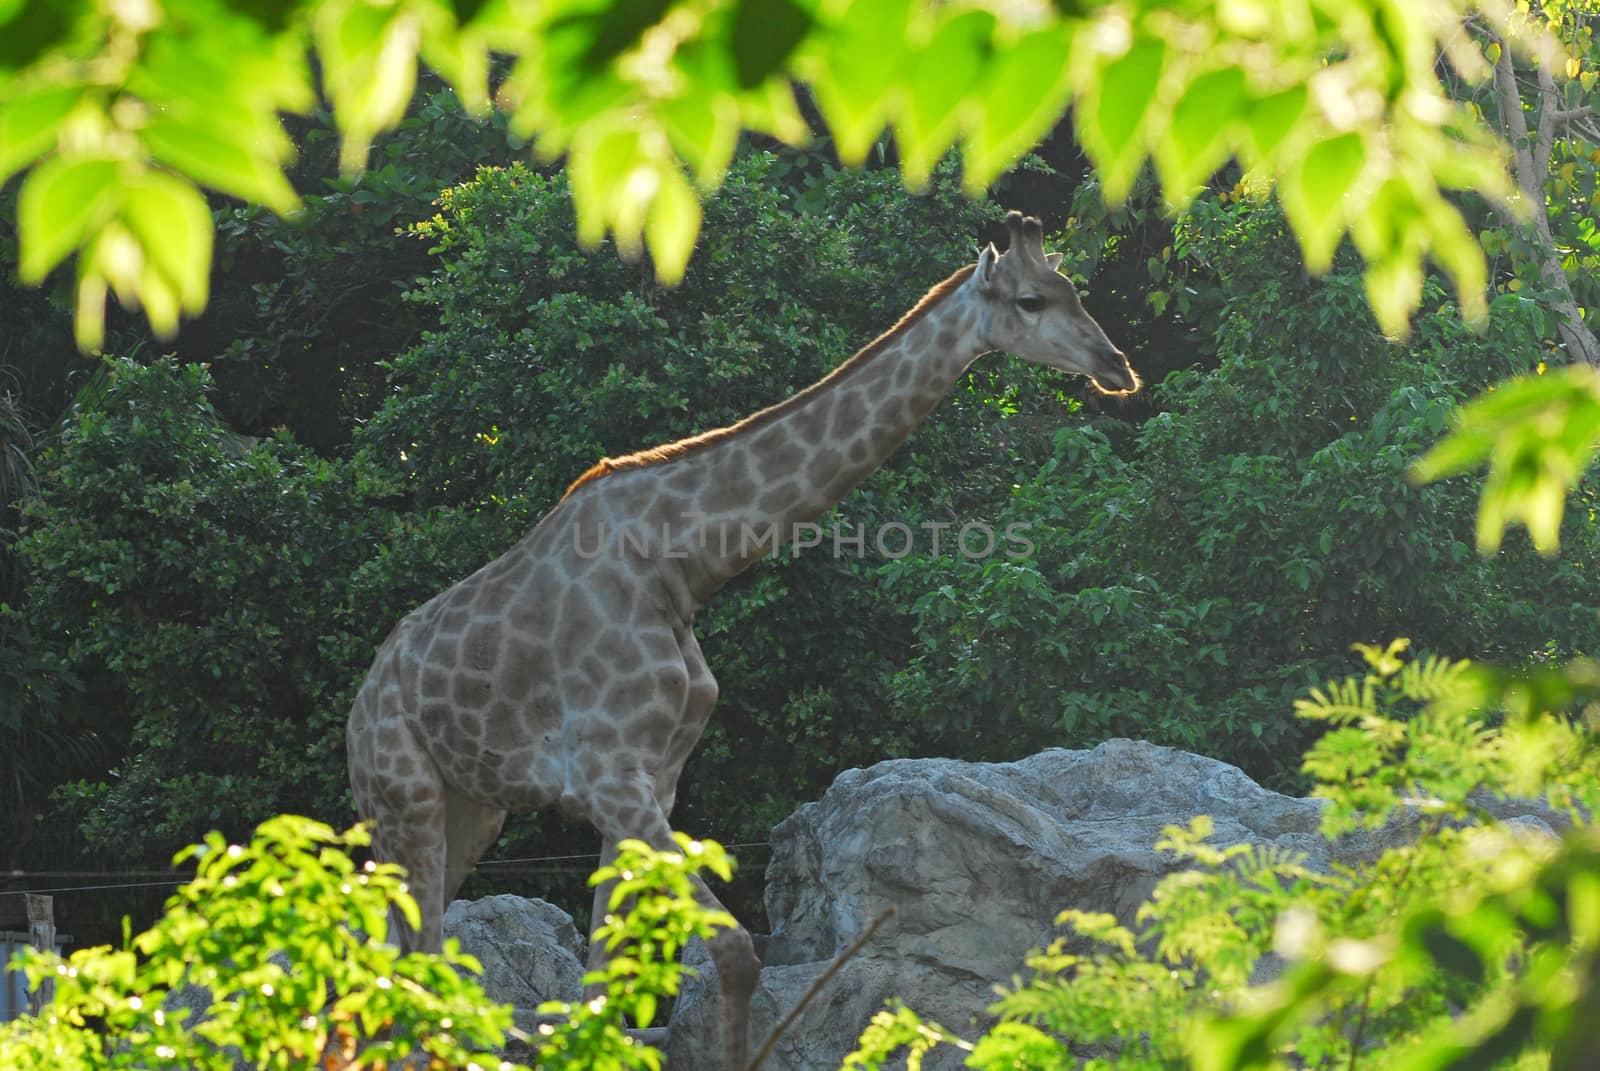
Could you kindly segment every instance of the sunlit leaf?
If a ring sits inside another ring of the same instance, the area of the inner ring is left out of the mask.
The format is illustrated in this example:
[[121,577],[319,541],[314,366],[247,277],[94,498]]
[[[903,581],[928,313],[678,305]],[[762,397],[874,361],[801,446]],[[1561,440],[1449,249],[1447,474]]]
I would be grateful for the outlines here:
[[730,96],[708,95],[677,97],[658,106],[656,113],[675,150],[693,169],[702,187],[711,188],[720,183],[737,147],[740,120],[738,106]]
[[1409,332],[1409,318],[1420,302],[1424,279],[1423,265],[1419,254],[1413,251],[1404,252],[1369,263],[1363,278],[1364,290],[1380,327],[1389,337],[1402,338]]
[[1167,44],[1158,37],[1137,41],[1127,52],[1098,71],[1085,100],[1084,115],[1080,122],[1086,150],[1094,157],[1108,201],[1118,201],[1129,191],[1145,153],[1144,132],[1153,115],[1153,109],[1167,57]]
[[25,282],[37,283],[87,238],[88,234],[114,211],[121,165],[119,161],[100,158],[76,159],[55,157],[29,172],[18,196],[17,211],[20,244],[18,274]]
[[1279,196],[1302,247],[1307,267],[1314,273],[1325,272],[1331,264],[1333,254],[1344,231],[1347,214],[1346,198],[1366,162],[1366,152],[1362,136],[1354,131],[1327,138],[1313,146],[1298,163],[1285,174],[1279,188]]
[[269,159],[258,154],[252,146],[235,141],[230,131],[158,118],[139,131],[141,138],[155,159],[224,193],[262,204],[284,215],[296,210],[299,201],[280,168]]
[[862,162],[887,119],[890,93],[898,78],[914,0],[853,0],[813,46],[822,64],[812,83],[817,102],[835,139],[840,158],[849,165]]
[[1189,201],[1189,191],[1205,180],[1213,170],[1226,160],[1231,149],[1230,132],[1245,100],[1245,76],[1242,70],[1232,67],[1206,73],[1191,81],[1174,110],[1167,131],[1157,144],[1155,159],[1169,204],[1181,207]]
[[977,119],[963,153],[963,183],[971,194],[983,189],[1043,136],[1065,107],[1072,91],[1069,64],[1075,34],[1070,23],[1028,32],[1012,43],[999,44],[975,92]]
[[660,184],[650,207],[646,228],[646,237],[659,281],[666,285],[674,285],[682,279],[700,227],[701,211],[699,201],[692,187],[674,167],[662,169]]
[[959,136],[962,107],[991,53],[991,39],[998,21],[987,11],[964,11],[942,19],[927,44],[916,57],[908,73],[906,101],[896,124],[896,139],[907,184],[915,190],[925,184],[935,164]]
[[1253,159],[1264,162],[1278,150],[1306,113],[1308,94],[1304,86],[1291,86],[1279,92],[1254,99],[1244,113],[1245,126]]
[[1526,526],[1537,550],[1548,555],[1558,550],[1560,524],[1568,494],[1600,445],[1600,375],[1586,366],[1572,366],[1557,373],[1521,377],[1461,407],[1451,435],[1412,466],[1411,477],[1421,483],[1470,470],[1487,461],[1490,469],[1480,499],[1478,523],[1478,548],[1486,554],[1498,549],[1505,527],[1519,520]]
[[348,173],[363,167],[372,137],[400,120],[415,88],[417,55],[423,30],[419,16],[409,5],[348,0],[323,5],[317,21],[318,51],[324,65],[324,78],[344,140],[341,145],[341,167]]
[[127,185],[122,214],[130,229],[143,247],[148,262],[171,282],[177,306],[196,316],[204,307],[207,295],[213,235],[212,216],[203,196],[192,186],[174,177],[159,173],[150,173]]
[[17,96],[0,105],[0,185],[40,155],[54,147],[65,119],[82,97],[82,90],[76,86],[47,86]]

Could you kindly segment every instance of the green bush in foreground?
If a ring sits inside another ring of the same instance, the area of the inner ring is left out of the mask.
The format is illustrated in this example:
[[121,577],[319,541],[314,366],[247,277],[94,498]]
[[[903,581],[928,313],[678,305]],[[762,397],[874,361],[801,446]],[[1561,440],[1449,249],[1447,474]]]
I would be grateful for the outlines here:
[[[1553,714],[1519,714],[1493,725],[1484,708],[1529,692],[1525,681],[1510,688],[1489,671],[1432,657],[1404,662],[1400,640],[1386,649],[1364,648],[1368,673],[1318,690],[1296,704],[1300,716],[1329,727],[1305,757],[1305,769],[1327,802],[1320,834],[1330,840],[1402,823],[1411,835],[1366,862],[1315,873],[1300,854],[1253,845],[1214,846],[1208,817],[1168,831],[1158,847],[1196,865],[1163,879],[1130,930],[1112,917],[1067,910],[1058,920],[1069,932],[1028,959],[1029,980],[1014,980],[992,1008],[1002,1022],[972,1044],[898,1006],[877,1015],[844,1066],[879,1069],[897,1051],[913,1058],[942,1043],[968,1050],[967,1066],[980,1069],[1137,1069],[1348,1068],[1544,1067],[1555,1052],[1571,1050],[1596,994],[1592,969],[1600,939],[1600,877],[1582,861],[1598,855],[1587,819],[1600,799],[1600,752],[1585,726]],[[1574,821],[1571,847],[1498,823],[1485,810],[1491,799],[1539,799]]]
[[[342,834],[309,819],[285,814],[260,824],[250,845],[229,845],[218,833],[178,855],[196,860],[197,876],[172,897],[161,920],[117,949],[106,946],[78,950],[67,960],[52,952],[25,951],[20,964],[33,986],[52,978],[55,993],[40,1015],[0,1026],[0,1066],[9,1071],[91,1071],[120,1068],[232,1071],[241,1061],[262,1068],[387,1067],[420,1052],[409,1068],[528,1071],[498,1055],[513,1031],[511,1008],[493,1003],[473,977],[482,967],[449,940],[442,955],[404,954],[384,943],[392,905],[414,925],[418,914],[397,866],[354,863],[346,851],[370,843],[361,826]],[[626,873],[617,897],[639,897],[639,907],[608,922],[600,937],[625,950],[589,980],[606,984],[607,995],[576,1008],[552,1005],[542,1010],[570,1015],[566,1022],[542,1029],[542,1069],[660,1068],[660,1052],[630,1040],[621,1030],[624,1014],[648,1023],[659,997],[675,996],[683,973],[678,954],[688,939],[732,922],[725,915],[700,909],[689,894],[690,875],[706,869],[727,879],[732,866],[718,844],[682,839],[683,852],[655,852],[639,841],[625,842],[613,867],[598,872],[595,882]],[[177,1006],[172,994],[188,985],[206,986],[215,1000],[201,1016]]]

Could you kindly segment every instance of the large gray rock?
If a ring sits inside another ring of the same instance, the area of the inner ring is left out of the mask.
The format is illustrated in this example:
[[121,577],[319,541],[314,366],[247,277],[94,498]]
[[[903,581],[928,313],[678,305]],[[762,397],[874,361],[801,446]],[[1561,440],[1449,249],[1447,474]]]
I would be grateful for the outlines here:
[[443,922],[445,936],[459,939],[462,951],[475,956],[485,969],[481,981],[488,997],[513,1006],[517,1028],[530,1032],[538,1025],[534,1010],[547,999],[575,1002],[581,998],[586,942],[576,929],[570,914],[541,900],[499,894],[475,901],[455,900],[447,909]]
[[[1160,879],[1181,865],[1153,849],[1168,825],[1186,825],[1198,814],[1213,816],[1216,844],[1256,843],[1298,852],[1315,869],[1364,861],[1413,835],[1414,823],[1405,818],[1330,845],[1316,833],[1324,804],[1266,791],[1233,766],[1184,752],[1129,740],[1112,740],[1090,751],[1050,750],[1013,763],[979,764],[948,760],[901,760],[843,773],[819,801],[803,807],[773,830],[766,901],[773,932],[760,949],[765,963],[752,1004],[752,1046],[758,1046],[828,966],[874,919],[892,908],[894,914],[824,988],[766,1061],[770,1071],[833,1071],[885,1000],[900,998],[924,1016],[970,1038],[982,1031],[995,986],[1020,974],[1026,954],[1056,936],[1055,918],[1066,908],[1112,913],[1128,925]],[[543,902],[500,896],[451,906],[444,927],[485,964],[488,995],[514,1006],[519,1027],[533,1029],[533,1009],[545,999],[578,1000],[585,946],[569,915]],[[688,956],[698,975],[689,979],[673,1013],[667,1055],[673,1071],[722,1071],[721,1017],[715,970],[698,944]],[[1547,809],[1485,800],[1488,810],[1536,836],[1553,836],[1562,819]],[[926,1062],[929,1071],[954,1071],[963,1054],[945,1049]]]
[[[924,1016],[969,1038],[984,1029],[995,986],[1021,973],[1025,955],[1055,936],[1054,919],[1066,908],[1113,913],[1127,925],[1159,880],[1180,865],[1153,850],[1164,829],[1204,814],[1215,818],[1215,843],[1269,844],[1303,854],[1312,868],[1365,860],[1410,834],[1405,821],[1331,845],[1316,834],[1323,804],[1266,791],[1233,766],[1188,753],[1135,741],[1112,740],[1090,751],[1049,750],[1011,764],[979,764],[948,760],[897,760],[842,774],[821,800],[803,807],[774,830],[766,902],[773,929],[752,1011],[752,1045],[757,1047],[831,960],[889,907],[895,913],[832,981],[779,1044],[764,1067],[773,1071],[816,1071],[836,1068],[870,1018],[888,999],[898,997]],[[680,1071],[719,1071],[720,1020],[714,973],[708,962],[681,999],[672,1023],[669,1064]],[[930,1071],[959,1068],[962,1054],[946,1049],[926,1062]],[[1549,824],[1536,816],[1526,821],[1548,834]]]

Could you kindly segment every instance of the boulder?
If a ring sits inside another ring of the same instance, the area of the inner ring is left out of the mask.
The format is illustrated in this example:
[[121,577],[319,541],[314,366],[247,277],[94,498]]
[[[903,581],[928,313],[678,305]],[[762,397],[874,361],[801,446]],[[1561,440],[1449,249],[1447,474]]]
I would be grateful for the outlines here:
[[[843,773],[819,801],[806,805],[774,829],[766,898],[771,934],[752,1011],[752,1046],[756,1048],[834,958],[890,907],[895,912],[828,985],[768,1057],[766,1071],[836,1069],[872,1015],[893,997],[960,1035],[972,1037],[986,1028],[995,985],[1021,973],[1026,954],[1052,940],[1058,913],[1067,908],[1114,914],[1127,925],[1160,879],[1180,865],[1154,851],[1164,829],[1210,814],[1217,844],[1252,843],[1300,852],[1312,868],[1365,861],[1410,835],[1412,822],[1398,820],[1382,830],[1345,837],[1331,847],[1317,832],[1323,803],[1270,792],[1228,764],[1177,750],[1119,738],[1087,751],[1052,749],[1012,763],[985,764],[946,760],[895,760]],[[673,1068],[712,1071],[721,1068],[719,995],[709,962],[689,983],[673,1017],[668,1059]],[[960,1068],[963,1054],[941,1048],[924,1064],[931,1071]],[[1530,832],[1549,833],[1560,818],[1543,808],[1526,820]]]
[[448,907],[443,922],[445,936],[458,938],[462,951],[475,956],[485,969],[480,981],[490,998],[513,1006],[517,1028],[531,1032],[538,1025],[534,1010],[547,999],[575,1002],[581,998],[586,942],[568,913],[544,901],[509,895],[495,895],[475,901],[456,900]]
[[[773,932],[756,943],[764,962],[752,1008],[752,1052],[833,962],[881,914],[894,910],[867,943],[824,987],[766,1060],[765,1071],[833,1071],[884,1002],[897,997],[925,1017],[969,1038],[982,1032],[996,986],[1022,973],[1026,955],[1058,935],[1054,920],[1064,908],[1111,913],[1128,925],[1160,879],[1181,865],[1154,850],[1165,829],[1204,814],[1214,818],[1214,843],[1267,845],[1302,854],[1313,869],[1366,861],[1415,834],[1415,821],[1403,815],[1381,830],[1350,835],[1331,845],[1317,833],[1323,802],[1267,791],[1231,765],[1181,751],[1130,740],[1111,740],[1091,750],[1048,750],[1015,762],[986,764],[947,760],[896,760],[842,773],[820,800],[806,805],[774,829],[765,900]],[[534,1028],[533,1008],[546,999],[579,1000],[585,943],[567,914],[543,902],[498,896],[451,905],[444,928],[486,966],[485,988],[492,998],[513,1004],[520,1028]],[[703,945],[689,949],[690,976],[672,1014],[666,1057],[675,1071],[723,1071],[720,1002],[715,972]],[[1483,800],[1486,809],[1532,836],[1553,837],[1565,824],[1562,816],[1542,806]],[[955,1071],[964,1054],[940,1048],[924,1063],[930,1071]]]

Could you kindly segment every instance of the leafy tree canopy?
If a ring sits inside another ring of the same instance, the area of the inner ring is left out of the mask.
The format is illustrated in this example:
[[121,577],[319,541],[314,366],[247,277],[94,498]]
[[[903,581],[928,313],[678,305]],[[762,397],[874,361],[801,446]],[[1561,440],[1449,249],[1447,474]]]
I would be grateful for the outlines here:
[[[611,233],[625,254],[648,250],[661,281],[681,278],[701,224],[700,194],[721,184],[742,128],[794,141],[808,135],[796,86],[802,84],[847,162],[860,161],[887,127],[892,130],[906,180],[920,186],[945,151],[959,145],[966,189],[980,192],[1072,107],[1078,135],[1113,201],[1125,195],[1145,160],[1152,160],[1171,204],[1185,205],[1208,174],[1233,156],[1277,187],[1309,266],[1322,271],[1347,232],[1367,259],[1367,293],[1385,330],[1399,335],[1420,300],[1425,256],[1448,270],[1470,318],[1483,316],[1484,256],[1446,190],[1471,190],[1510,208],[1514,191],[1491,136],[1442,86],[1434,65],[1441,48],[1463,78],[1484,78],[1490,68],[1461,26],[1467,0],[1299,0],[1291,3],[1128,0],[998,4],[904,0],[165,0],[102,5],[88,0],[4,0],[0,19],[0,181],[27,170],[17,203],[21,277],[36,283],[76,253],[78,342],[89,349],[101,342],[106,293],[143,308],[160,335],[205,306],[213,232],[201,186],[291,214],[299,201],[283,169],[296,150],[279,116],[312,108],[320,85],[340,124],[344,169],[361,169],[375,135],[399,121],[414,91],[418,59],[444,77],[471,109],[490,108],[492,56],[507,57],[509,71],[491,96],[543,158],[566,157],[581,239],[592,245]],[[1531,42],[1525,14],[1488,19],[1501,40]]]

